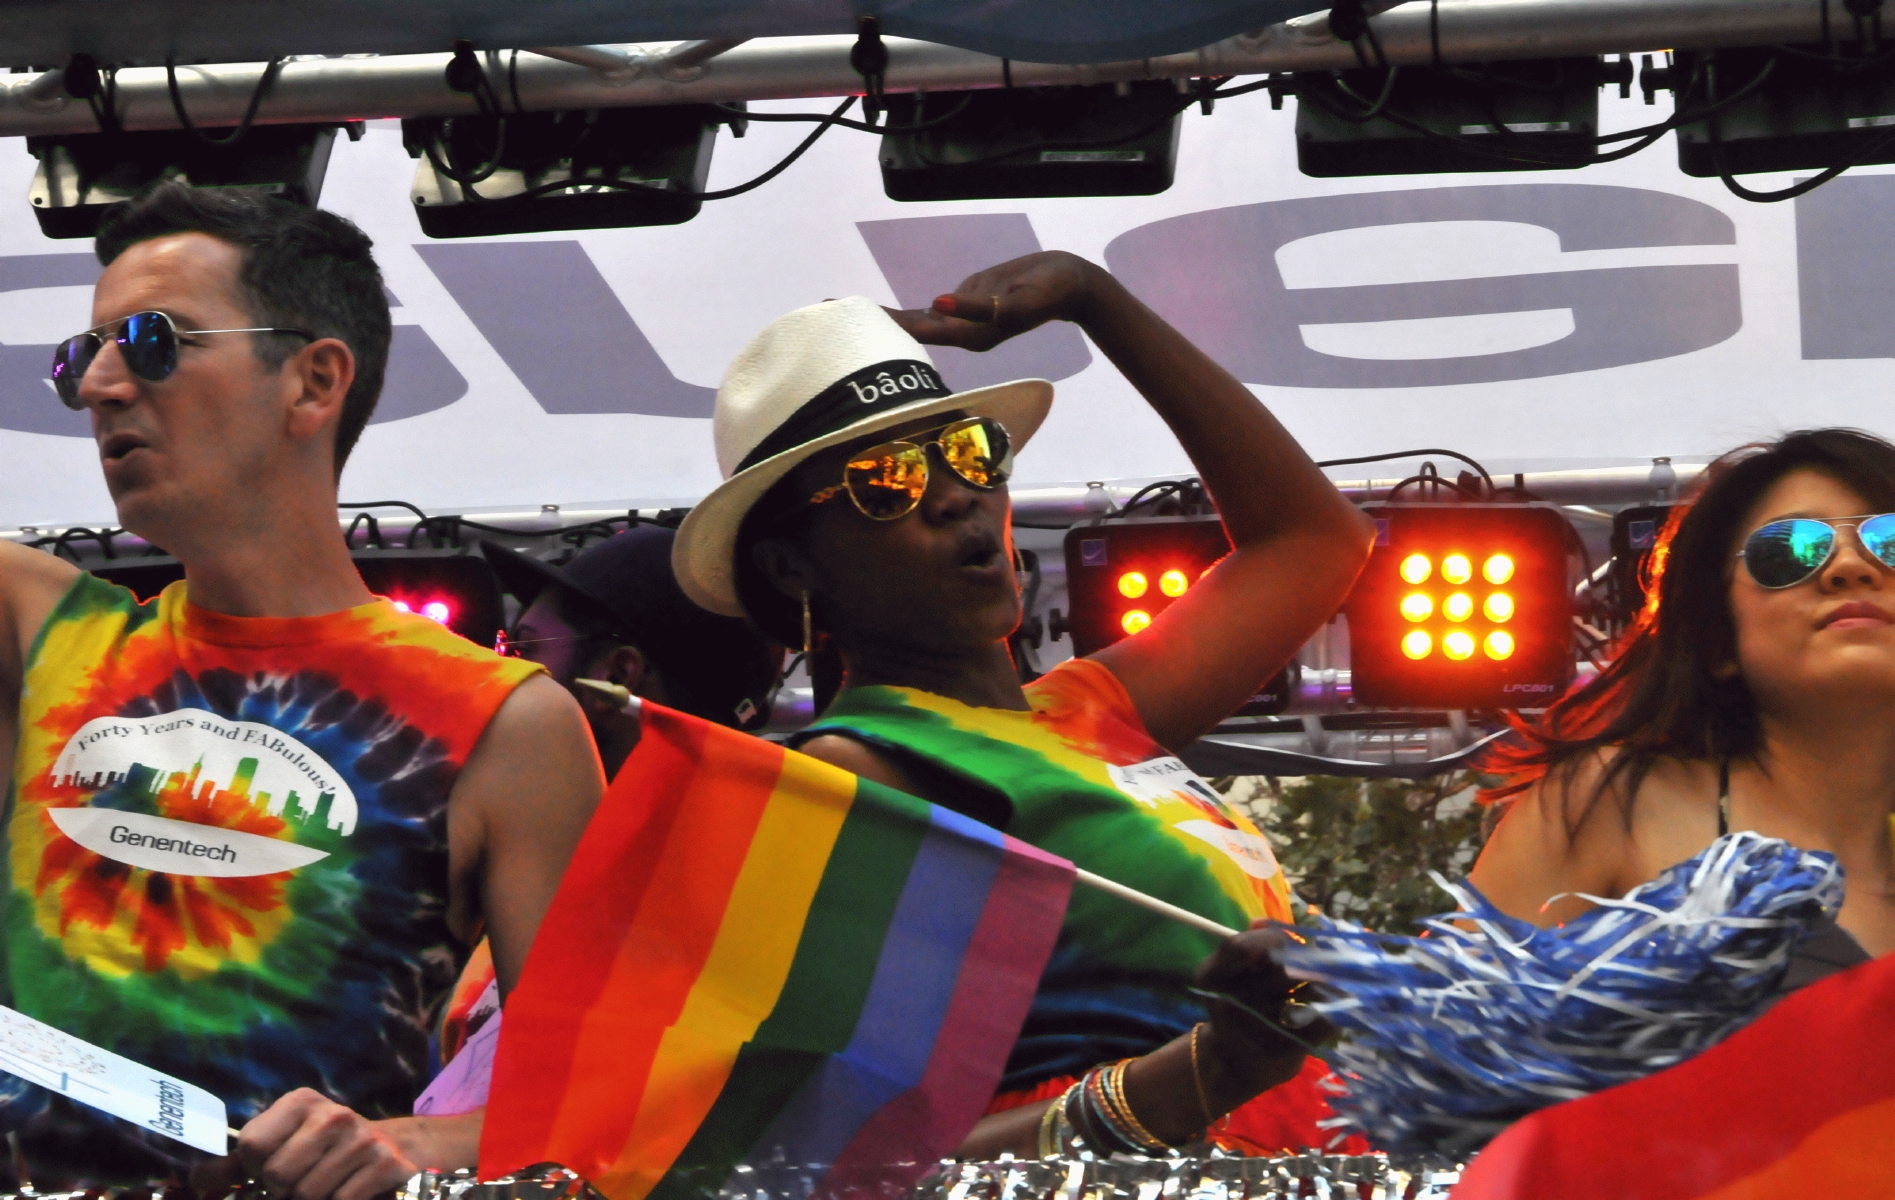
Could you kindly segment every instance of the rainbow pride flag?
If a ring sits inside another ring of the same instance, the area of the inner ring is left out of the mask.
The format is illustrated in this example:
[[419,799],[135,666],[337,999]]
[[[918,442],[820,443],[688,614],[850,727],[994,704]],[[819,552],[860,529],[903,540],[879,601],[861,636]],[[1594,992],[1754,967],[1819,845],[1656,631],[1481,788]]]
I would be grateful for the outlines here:
[[1895,956],[1885,956],[1818,982],[1786,998],[1755,1023],[1695,1058],[1643,1079],[1543,1110],[1510,1127],[1480,1154],[1454,1190],[1454,1200],[1796,1200],[1888,1196],[1895,1149]]
[[1072,865],[967,819],[764,741],[646,703],[641,740],[588,826],[505,1009],[479,1159],[483,1178],[549,1160],[578,1171],[613,1200],[713,1193],[738,1167],[812,1163],[827,1168],[823,1190],[905,1188],[960,1141],[988,1105],[1053,946],[1074,878]]

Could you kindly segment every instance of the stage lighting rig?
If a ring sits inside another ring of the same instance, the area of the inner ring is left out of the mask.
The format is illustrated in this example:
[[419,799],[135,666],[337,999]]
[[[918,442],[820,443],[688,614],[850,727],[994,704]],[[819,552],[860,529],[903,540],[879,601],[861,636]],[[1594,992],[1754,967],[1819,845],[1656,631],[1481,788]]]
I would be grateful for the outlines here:
[[1148,195],[1168,190],[1174,177],[1181,113],[1189,103],[1168,80],[1118,85],[978,90],[973,92],[890,95],[884,102],[892,132],[883,135],[880,158],[886,196],[901,202],[1004,198]]
[[[1072,637],[1075,656],[1085,656],[1113,643],[1142,633],[1160,613],[1185,595],[1232,549],[1219,516],[1123,518],[1075,527],[1067,533],[1064,544],[1069,611],[1062,624]],[[1294,664],[1271,679],[1236,715],[1273,715],[1286,709],[1295,678]],[[1055,629],[1063,621],[1054,613]]]
[[[371,593],[388,598],[397,608],[427,617],[481,646],[493,647],[505,621],[500,584],[482,555],[458,550],[356,550],[351,557]],[[155,596],[171,583],[183,578],[183,566],[169,556],[110,560],[86,565],[91,574],[129,588],[142,602]]]
[[1649,103],[1659,90],[1673,90],[1678,114],[1705,113],[1704,118],[1680,125],[1677,131],[1679,167],[1687,176],[1706,177],[1789,170],[1819,170],[1843,165],[1895,162],[1895,60],[1888,46],[1874,48],[1837,45],[1677,52],[1667,66],[1655,66],[1647,55],[1640,83]]
[[690,105],[403,120],[404,146],[419,161],[411,196],[423,232],[429,237],[448,238],[545,231],[677,224],[690,220],[700,211],[718,126],[729,124],[742,133],[741,106]]
[[1435,68],[1395,67],[1294,74],[1290,87],[1272,86],[1273,99],[1286,89],[1297,95],[1296,133],[1300,171],[1315,178],[1449,172],[1569,169],[1584,165],[1596,151],[1599,87],[1616,83],[1627,96],[1634,78],[1629,58],[1610,62],[1596,58],[1549,59]]
[[361,122],[347,124],[250,126],[235,140],[218,144],[190,131],[175,131],[27,137],[27,150],[39,161],[28,195],[43,234],[52,238],[93,237],[107,207],[131,198],[161,179],[175,178],[196,187],[257,190],[313,207],[318,201],[337,130],[346,127],[352,140],[361,137]]
[[1612,563],[1608,575],[1607,607],[1609,620],[1620,629],[1629,626],[1644,606],[1652,575],[1653,557],[1660,536],[1677,506],[1669,504],[1627,506],[1614,514],[1611,538]]
[[1537,504],[1448,503],[1368,506],[1363,510],[1378,522],[1375,548],[1347,602],[1353,694],[1358,703],[1387,707],[1466,709],[1538,708],[1555,698],[1573,677],[1573,606],[1568,554],[1577,537],[1556,507]]

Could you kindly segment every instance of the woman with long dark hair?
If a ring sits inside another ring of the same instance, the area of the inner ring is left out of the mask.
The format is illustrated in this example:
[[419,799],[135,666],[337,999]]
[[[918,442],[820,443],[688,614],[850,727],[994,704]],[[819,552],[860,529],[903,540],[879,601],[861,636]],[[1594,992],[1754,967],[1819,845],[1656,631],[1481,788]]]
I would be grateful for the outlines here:
[[[804,752],[991,824],[1119,882],[1239,929],[1260,918],[1288,919],[1287,886],[1264,838],[1173,755],[1246,701],[1337,608],[1367,556],[1373,531],[1250,392],[1094,265],[1054,252],[1022,258],[973,275],[929,310],[888,313],[861,297],[825,303],[782,317],[743,351],[720,387],[714,430],[725,483],[694,509],[681,530],[673,563],[685,591],[708,609],[748,617],[788,645],[833,645],[846,670],[838,698],[799,742]],[[1198,1138],[1214,1120],[1302,1071],[1305,1050],[1243,1010],[1281,1021],[1291,985],[1267,955],[1278,933],[1257,929],[1225,944],[1113,897],[1079,887],[1002,1085],[1005,1096],[962,1148],[970,1156],[1073,1149],[1154,1151]],[[1005,485],[1014,456],[1048,415],[1052,386],[1029,379],[955,394],[944,386],[916,341],[983,350],[1055,318],[1077,322],[1173,431],[1217,504],[1234,549],[1140,633],[1023,686],[1006,642],[1022,618]]]
[[1710,466],[1694,499],[1674,513],[1655,551],[1649,602],[1610,667],[1521,730],[1525,738],[1493,764],[1507,779],[1483,798],[1511,802],[1472,873],[1472,882],[1504,911],[1546,927],[1585,910],[1588,896],[1615,898],[1698,853],[1724,832],[1749,830],[1839,857],[1848,890],[1838,921],[1798,960],[1790,984],[1895,949],[1895,867],[1891,860],[1890,818],[1895,811],[1895,445],[1862,432],[1821,428],[1738,449]]

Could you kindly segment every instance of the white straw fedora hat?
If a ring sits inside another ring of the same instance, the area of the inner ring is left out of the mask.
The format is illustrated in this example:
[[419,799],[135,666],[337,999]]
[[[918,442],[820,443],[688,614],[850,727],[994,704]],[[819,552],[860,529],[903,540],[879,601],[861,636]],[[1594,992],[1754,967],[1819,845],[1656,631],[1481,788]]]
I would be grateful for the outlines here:
[[1026,444],[1045,418],[1054,392],[1048,380],[1027,379],[956,393],[947,388],[920,344],[873,301],[860,296],[828,301],[791,312],[772,323],[747,345],[726,372],[716,398],[713,422],[714,447],[725,481],[689,512],[672,549],[674,573],[687,596],[709,611],[731,616],[745,616],[735,586],[733,555],[738,529],[758,499],[797,465],[817,452],[938,412],[960,411],[1001,421],[1016,449]]

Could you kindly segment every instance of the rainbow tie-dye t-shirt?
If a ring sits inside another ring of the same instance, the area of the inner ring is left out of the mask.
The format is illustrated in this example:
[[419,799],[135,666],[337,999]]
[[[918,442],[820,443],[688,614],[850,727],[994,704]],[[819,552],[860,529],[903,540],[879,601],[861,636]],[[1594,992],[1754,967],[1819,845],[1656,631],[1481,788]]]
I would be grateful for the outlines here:
[[[878,686],[849,689],[796,742],[831,733],[853,737],[882,751],[920,780],[938,780],[947,785],[927,798],[983,818],[992,814],[991,797],[1003,798],[1006,832],[1083,868],[1237,929],[1260,916],[1289,921],[1289,889],[1269,844],[1250,821],[1148,735],[1125,689],[1106,667],[1087,658],[1063,663],[1025,689],[1031,712],[975,707],[917,689]],[[1205,1014],[1190,990],[1195,969],[1215,948],[1214,938],[1084,886],[1075,888],[1064,925],[1002,1083],[1003,1092],[1029,1088],[1049,1078],[1079,1074],[1099,1063],[1146,1052],[1187,1031]]]
[[[225,1100],[238,1125],[290,1090],[308,1085],[371,1117],[405,1114],[427,1079],[430,1023],[467,953],[448,930],[447,804],[458,770],[511,690],[539,668],[498,656],[384,600],[313,618],[234,618],[191,606],[180,582],[143,606],[127,590],[83,574],[47,619],[27,664],[6,823],[5,1003],[60,1029],[203,1087]],[[22,1131],[32,1165],[101,1180],[168,1172],[194,1152],[5,1077],[0,1126]],[[34,1163],[37,1154],[83,1162]]]

